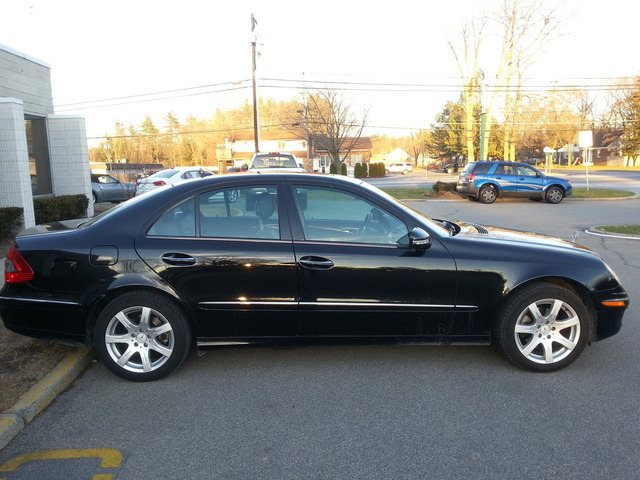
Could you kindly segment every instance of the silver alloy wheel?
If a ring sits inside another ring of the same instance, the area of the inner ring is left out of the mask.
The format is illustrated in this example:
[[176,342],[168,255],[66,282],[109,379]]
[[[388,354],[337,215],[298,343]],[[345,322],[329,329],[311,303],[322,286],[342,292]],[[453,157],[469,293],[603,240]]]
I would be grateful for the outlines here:
[[567,302],[554,298],[548,298],[534,301],[522,311],[515,324],[514,334],[516,346],[521,354],[530,361],[541,364],[552,364],[560,361],[568,356],[576,347],[580,338],[581,330],[580,318],[574,309]]
[[479,196],[482,202],[487,204],[492,203],[496,200],[497,196],[497,193],[494,187],[489,186],[485,186],[480,189]]
[[556,187],[551,187],[547,192],[546,197],[546,201],[549,203],[556,204],[560,202],[563,198],[564,194],[560,188]]
[[161,313],[154,309],[142,306],[132,306],[117,313],[109,322],[106,329],[104,340],[108,354],[123,369],[136,373],[149,372],[156,370],[166,363],[173,353],[175,342],[175,336],[171,325]]

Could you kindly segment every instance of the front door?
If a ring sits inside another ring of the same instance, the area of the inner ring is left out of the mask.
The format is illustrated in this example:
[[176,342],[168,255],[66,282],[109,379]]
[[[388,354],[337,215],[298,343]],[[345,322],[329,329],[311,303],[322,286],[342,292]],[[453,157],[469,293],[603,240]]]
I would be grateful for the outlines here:
[[[418,251],[408,248],[408,227],[399,217],[386,210],[384,206],[376,204],[354,193],[321,187],[300,185],[291,188],[303,236],[294,240],[300,290],[300,335],[333,336],[407,336],[437,334],[443,311],[443,299],[433,297],[443,291],[449,296],[445,315],[452,315],[455,303],[455,265],[449,253],[437,241],[431,251]],[[453,274],[441,275],[445,269]]]

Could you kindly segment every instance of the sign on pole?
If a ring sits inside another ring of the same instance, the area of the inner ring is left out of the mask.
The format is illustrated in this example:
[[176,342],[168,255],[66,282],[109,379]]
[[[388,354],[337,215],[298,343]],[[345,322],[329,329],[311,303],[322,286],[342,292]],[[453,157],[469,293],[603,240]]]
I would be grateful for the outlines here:
[[579,134],[579,146],[584,148],[583,162],[585,166],[586,182],[586,187],[589,191],[589,185],[588,166],[591,162],[590,154],[590,150],[593,146],[593,131],[580,131]]

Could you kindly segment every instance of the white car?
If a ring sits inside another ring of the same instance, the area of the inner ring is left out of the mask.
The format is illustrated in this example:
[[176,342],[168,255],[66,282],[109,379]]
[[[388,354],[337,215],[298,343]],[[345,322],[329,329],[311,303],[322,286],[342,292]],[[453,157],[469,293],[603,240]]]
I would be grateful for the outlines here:
[[408,173],[413,171],[413,167],[410,163],[400,162],[397,162],[390,164],[385,167],[385,174],[394,173],[401,173],[406,176]]
[[252,157],[250,162],[248,172],[290,172],[299,173],[306,172],[293,153],[275,152],[269,153],[255,153]]
[[139,179],[136,183],[136,189],[135,196],[139,195],[168,184],[173,184],[184,180],[203,177],[213,175],[211,171],[202,168],[200,167],[190,166],[188,167],[176,167],[169,169],[162,170],[149,176],[149,177]]

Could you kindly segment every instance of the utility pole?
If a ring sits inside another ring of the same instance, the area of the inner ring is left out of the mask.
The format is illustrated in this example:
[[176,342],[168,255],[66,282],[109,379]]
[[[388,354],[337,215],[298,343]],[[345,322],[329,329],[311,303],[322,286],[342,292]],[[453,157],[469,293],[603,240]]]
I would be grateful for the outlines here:
[[257,22],[253,13],[251,15],[251,33],[252,55],[252,84],[253,106],[253,121],[254,131],[255,153],[259,153],[259,143],[260,139],[259,136],[260,130],[259,125],[257,89],[256,74],[256,52],[257,36],[255,29]]
[[486,159],[485,143],[486,127],[486,112],[482,112],[480,115],[480,151],[479,153],[480,157],[479,161],[485,161]]

